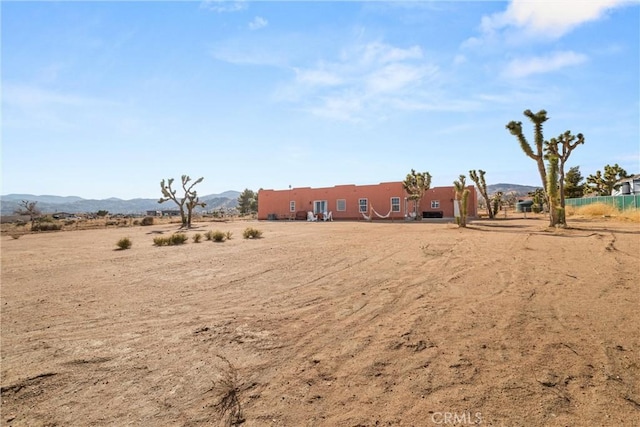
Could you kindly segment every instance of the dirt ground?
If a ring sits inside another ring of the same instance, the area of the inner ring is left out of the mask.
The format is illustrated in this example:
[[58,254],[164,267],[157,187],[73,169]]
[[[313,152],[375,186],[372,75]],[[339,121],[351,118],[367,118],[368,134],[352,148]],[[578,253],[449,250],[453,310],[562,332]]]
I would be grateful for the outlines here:
[[[603,220],[570,220],[571,229],[549,230],[544,219],[477,220],[464,230],[447,223],[291,222],[234,222],[198,225],[189,235],[210,230],[233,231],[232,239],[223,243],[204,242],[172,247],[153,247],[153,236],[174,232],[176,225],[45,233],[1,238],[1,426],[218,426],[242,422],[244,426],[422,426],[451,425],[528,426],[640,426],[640,225]],[[241,233],[248,224],[265,232],[262,239],[244,240]],[[127,236],[134,242],[130,250],[115,251],[117,239]]]

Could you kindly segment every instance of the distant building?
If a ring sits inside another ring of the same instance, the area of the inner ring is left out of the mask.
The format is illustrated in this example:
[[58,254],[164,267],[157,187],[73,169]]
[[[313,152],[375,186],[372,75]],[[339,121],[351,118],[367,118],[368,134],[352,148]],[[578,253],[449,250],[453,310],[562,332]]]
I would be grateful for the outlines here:
[[[330,212],[334,220],[361,220],[370,217],[377,219],[402,220],[411,217],[414,212],[413,201],[408,200],[402,181],[381,183],[374,185],[338,185],[333,187],[319,188],[304,187],[281,190],[259,190],[258,219],[306,219],[307,212],[323,215]],[[437,187],[427,190],[416,212],[424,218],[454,218],[454,186],[447,187]],[[468,208],[468,216],[473,217],[477,216],[477,195],[474,186],[468,186],[469,191]]]
[[637,174],[630,177],[619,180],[615,185],[611,195],[613,196],[626,195],[631,195],[640,194],[640,174]]

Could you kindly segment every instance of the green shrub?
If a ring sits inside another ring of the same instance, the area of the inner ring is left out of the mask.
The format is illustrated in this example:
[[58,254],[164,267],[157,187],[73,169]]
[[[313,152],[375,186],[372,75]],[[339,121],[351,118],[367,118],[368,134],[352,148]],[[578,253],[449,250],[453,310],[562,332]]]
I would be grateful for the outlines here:
[[246,239],[256,239],[261,237],[263,232],[259,230],[251,227],[249,227],[245,229],[243,233],[243,237]]
[[212,233],[212,240],[216,242],[222,242],[225,240],[226,234],[221,231],[220,231],[217,230]]
[[120,250],[123,250],[130,249],[132,245],[132,242],[130,238],[126,237],[119,239],[118,242],[116,244]]
[[153,238],[153,242],[155,246],[165,246],[169,245],[170,238],[168,237],[158,236]]
[[201,233],[197,233],[192,236],[192,238],[194,243],[200,243],[202,239],[202,235]]
[[146,216],[141,220],[140,225],[145,226],[149,226],[154,224],[154,218],[150,216]]
[[184,233],[180,233],[178,232],[170,236],[170,245],[178,245],[186,243],[188,239],[188,238]]

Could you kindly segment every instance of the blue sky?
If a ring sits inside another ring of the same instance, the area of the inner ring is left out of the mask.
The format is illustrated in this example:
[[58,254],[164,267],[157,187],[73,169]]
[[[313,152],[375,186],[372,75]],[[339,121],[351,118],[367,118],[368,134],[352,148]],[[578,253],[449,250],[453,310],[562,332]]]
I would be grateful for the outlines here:
[[584,177],[615,162],[632,173],[640,173],[640,7],[638,2],[610,1],[512,2],[348,2],[185,1],[176,2],[2,2],[2,194],[17,193],[72,195],[88,198],[157,198],[160,179],[187,175],[205,178],[197,188],[202,195],[231,190],[376,183],[402,180],[411,168],[432,173],[434,186],[447,185],[470,169],[484,169],[488,183],[540,184],[535,163],[525,156],[505,125],[512,120],[522,120],[528,140],[533,141],[532,127],[522,111],[547,109],[546,140],[568,130],[584,134],[587,142],[572,153],[568,166],[579,165]]

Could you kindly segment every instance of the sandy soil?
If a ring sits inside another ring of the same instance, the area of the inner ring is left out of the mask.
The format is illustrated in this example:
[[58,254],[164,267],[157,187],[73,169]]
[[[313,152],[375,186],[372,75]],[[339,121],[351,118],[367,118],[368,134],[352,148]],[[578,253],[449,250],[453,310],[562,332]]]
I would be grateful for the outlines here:
[[[245,426],[406,426],[464,425],[519,426],[601,426],[640,425],[640,227],[636,224],[573,219],[570,230],[548,230],[544,219],[477,220],[465,231],[450,224],[269,222],[198,224],[200,232],[212,229],[234,232],[233,239],[224,243],[201,242],[175,247],[154,247],[151,240],[160,232],[170,233],[176,225],[34,234],[15,240],[6,235],[1,238],[1,425],[22,426],[181,426],[228,425],[242,419]],[[241,235],[247,224],[263,230],[263,239],[245,241]],[[127,235],[134,241],[131,250],[116,251],[115,241]],[[221,402],[230,408],[222,415]]]

